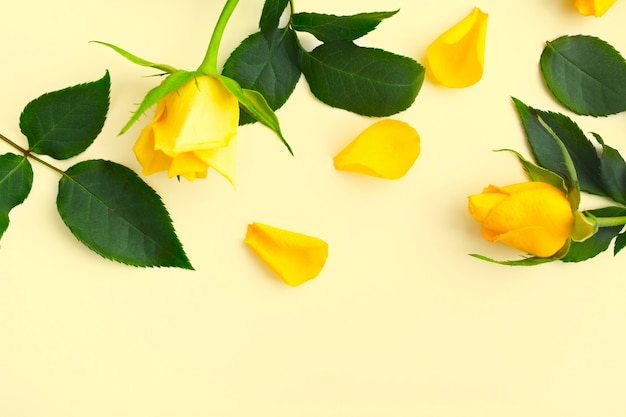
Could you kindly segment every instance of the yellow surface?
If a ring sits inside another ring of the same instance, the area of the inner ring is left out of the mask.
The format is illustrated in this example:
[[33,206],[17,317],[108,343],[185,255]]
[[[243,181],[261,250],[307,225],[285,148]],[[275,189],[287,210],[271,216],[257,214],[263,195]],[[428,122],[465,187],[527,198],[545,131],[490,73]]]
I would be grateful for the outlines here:
[[[481,262],[466,255],[477,252],[503,259],[515,258],[517,251],[484,241],[466,208],[466,198],[490,183],[501,185],[525,180],[514,156],[490,151],[512,147],[529,156],[510,95],[538,108],[566,112],[550,96],[539,77],[538,60],[545,42],[565,34],[596,34],[626,53],[626,2],[617,2],[601,19],[580,16],[571,1],[447,1],[298,0],[297,10],[343,14],[401,8],[399,13],[359,42],[423,60],[426,47],[442,32],[477,6],[489,15],[484,78],[470,89],[450,90],[426,81],[414,106],[396,117],[416,127],[422,139],[422,153],[407,176],[394,182],[333,170],[332,157],[372,121],[316,102],[302,80],[288,104],[278,113],[295,157],[266,129],[253,125],[240,129],[236,191],[218,173],[192,183],[153,176],[146,180],[162,195],[196,271],[135,269],[101,259],[73,239],[55,211],[57,174],[36,164],[34,189],[25,203],[12,212],[11,224],[0,243],[0,415],[10,417],[167,417],[174,416],[259,417],[488,417],[493,416],[618,417],[626,414],[626,253],[614,258],[609,252],[580,265],[556,263],[532,268],[510,268]],[[104,130],[85,157],[110,159],[141,170],[130,149],[150,113],[121,138],[116,135],[146,91],[156,83],[151,70],[136,67],[90,39],[114,43],[150,60],[193,69],[201,61],[211,28],[222,6],[221,1],[121,0],[13,0],[4,4],[0,29],[0,133],[24,144],[18,128],[19,113],[27,102],[44,92],[99,78],[109,68],[112,80],[111,113]],[[295,289],[279,281],[243,243],[247,225],[255,220],[322,238],[329,243],[329,259],[319,277]],[[262,1],[241,1],[226,31],[220,60],[257,25]],[[625,154],[624,115],[598,119],[574,117],[584,131],[596,131]],[[58,164],[65,168],[84,156]],[[583,209],[598,203],[584,199]],[[11,150],[0,142],[0,153]]]

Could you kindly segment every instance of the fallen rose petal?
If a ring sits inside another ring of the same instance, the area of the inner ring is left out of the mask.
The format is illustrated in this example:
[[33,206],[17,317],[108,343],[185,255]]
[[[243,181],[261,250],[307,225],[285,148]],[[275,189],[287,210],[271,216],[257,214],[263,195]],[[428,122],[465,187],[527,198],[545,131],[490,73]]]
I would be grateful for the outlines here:
[[245,241],[253,250],[284,282],[291,286],[296,286],[316,277],[321,271],[328,256],[328,243],[318,238],[278,228],[264,224],[254,222],[248,225]]
[[334,157],[334,167],[339,170],[350,171],[387,179],[398,179],[404,176],[412,166],[420,153],[420,137],[416,130],[407,123],[392,119],[385,119],[377,122],[368,127],[347,146]]
[[483,76],[486,33],[488,15],[479,10],[476,6],[468,16],[438,37],[427,49],[426,66],[431,76],[439,83],[447,87],[460,88],[471,86],[479,81]]
[[592,16],[599,17],[603,15],[617,0],[575,0],[574,6],[580,14],[587,16]]

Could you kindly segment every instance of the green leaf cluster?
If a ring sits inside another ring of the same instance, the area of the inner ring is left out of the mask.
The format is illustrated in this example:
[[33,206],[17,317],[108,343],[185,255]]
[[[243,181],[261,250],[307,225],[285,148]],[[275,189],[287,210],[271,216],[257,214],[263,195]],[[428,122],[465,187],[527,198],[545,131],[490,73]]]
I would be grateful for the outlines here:
[[[550,258],[529,257],[513,261],[498,261],[479,255],[472,256],[485,260],[506,265],[533,265],[560,260],[566,262],[580,262],[594,257],[607,249],[613,244],[613,253],[617,255],[626,245],[626,163],[618,150],[606,144],[599,134],[592,132],[592,141],[570,117],[560,113],[535,109],[513,98],[534,162],[525,160],[520,154],[514,151],[530,179],[549,183],[564,191],[568,197],[574,213],[574,225],[571,238],[562,249]],[[619,52],[604,40],[592,36],[578,35],[574,36],[563,36],[546,44],[540,58],[541,73],[548,88],[557,100],[568,109],[579,115],[607,116],[626,111],[626,62]],[[581,192],[600,196],[612,201],[615,205],[593,210],[578,211]]]
[[[224,65],[223,74],[237,81],[243,87],[260,92],[274,111],[280,108],[288,99],[303,74],[311,91],[316,98],[328,105],[366,116],[388,116],[407,109],[415,100],[423,83],[424,68],[415,60],[380,49],[358,46],[353,42],[376,28],[383,20],[393,16],[398,11],[363,13],[347,16],[339,16],[317,13],[295,13],[289,0],[266,0],[259,24],[259,31],[250,35],[234,50]],[[308,32],[322,43],[310,52],[304,49],[298,37],[298,32]],[[290,4],[288,24],[280,28],[280,19]],[[242,115],[240,124],[255,122],[255,115]]]
[[[596,147],[585,135],[573,120],[563,114],[539,110],[526,105],[518,99],[513,98],[522,125],[535,163],[527,160],[520,154],[514,151],[528,176],[533,181],[540,181],[549,183],[562,190],[568,196],[574,215],[574,227],[570,239],[561,250],[550,258],[529,257],[513,261],[498,261],[479,255],[472,255],[478,258],[505,265],[522,266],[534,265],[559,260],[566,262],[580,262],[591,258],[608,249],[612,241],[615,240],[613,253],[616,254],[626,246],[626,234],[623,230],[626,219],[626,200],[624,195],[626,188],[626,163],[617,150],[605,144],[598,134],[592,134],[598,143]],[[595,210],[579,211],[580,191],[612,199],[616,205]]]
[[[626,204],[626,163],[618,151],[606,144],[598,133],[591,134],[598,144],[595,144],[587,137],[573,120],[563,114],[538,110],[528,106],[517,99],[513,99],[525,131],[527,140],[534,158],[539,166],[562,177],[569,187],[575,187],[584,192],[604,197],[614,201],[617,206],[599,210],[591,210],[583,213],[599,226],[603,224],[602,218],[618,218],[626,216],[626,210],[620,206]],[[573,242],[567,255],[561,258],[565,261],[579,261],[588,259],[607,249],[611,240],[621,234],[623,226],[610,223],[607,227],[599,227],[598,233],[581,242]],[[619,252],[624,246],[616,245],[614,253]],[[558,143],[562,144],[566,152],[560,152]],[[626,239],[625,235],[620,241]]]
[[56,204],[61,218],[78,240],[103,257],[134,266],[163,266],[193,269],[174,230],[170,217],[158,194],[144,182],[129,168],[110,161],[90,160],[76,163],[64,172],[39,157],[43,155],[59,160],[77,156],[90,146],[102,130],[107,115],[109,104],[110,76],[107,71],[101,79],[45,94],[27,104],[20,117],[20,129],[27,139],[29,147],[25,150],[2,135],[0,138],[20,151],[21,155],[9,153],[0,156],[0,237],[8,227],[10,211],[25,201],[30,192],[33,180],[33,171],[29,159],[36,160],[61,174]]

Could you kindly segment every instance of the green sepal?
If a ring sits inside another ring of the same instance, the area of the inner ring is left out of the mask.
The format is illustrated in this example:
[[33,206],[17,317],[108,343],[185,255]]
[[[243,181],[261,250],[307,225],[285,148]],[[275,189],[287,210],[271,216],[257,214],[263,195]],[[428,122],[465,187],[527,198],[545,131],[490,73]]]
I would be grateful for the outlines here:
[[279,120],[261,93],[253,90],[244,89],[234,80],[228,77],[221,75],[216,76],[222,83],[238,100],[241,105],[255,118],[264,125],[274,131],[282,142],[287,148],[289,152],[293,155],[293,151],[285,139],[281,131]]
[[163,266],[193,269],[175,233],[169,214],[157,193],[144,182],[129,168],[109,161],[99,160],[88,160],[77,164],[69,168],[60,180],[57,201],[57,209],[62,219],[77,239],[91,249],[105,258],[134,266],[147,267]]
[[505,261],[497,260],[478,254],[469,254],[473,257],[485,261],[502,265],[511,266],[533,266],[547,263],[552,262],[560,260],[556,258],[550,258],[532,257],[528,257],[518,260]]
[[569,109],[580,115],[605,116],[621,112],[626,110],[626,61],[614,47],[597,37],[579,35],[575,36],[564,36],[547,43],[541,56],[540,61],[541,70],[547,85],[559,102]]
[[567,189],[567,193],[566,195],[573,211],[577,211],[580,201],[580,187],[577,173],[571,156],[566,147],[559,137],[543,119],[540,115],[537,120],[551,136],[560,151],[561,155],[567,175],[564,178]]
[[[298,43],[295,33],[287,28],[275,30],[269,34],[258,32],[249,36],[235,49],[224,64],[222,75],[235,80],[243,88],[257,91],[263,95],[272,110],[277,110],[284,104],[294,91],[301,74],[298,64]],[[242,112],[239,121],[240,125],[257,121],[246,112]]]
[[569,238],[564,246],[552,256],[548,257],[541,257],[533,256],[525,257],[521,259],[517,260],[503,261],[490,258],[483,255],[475,254],[470,254],[470,256],[493,263],[510,266],[533,266],[543,264],[560,260],[567,254],[570,248],[571,242]]
[[560,190],[566,195],[569,193],[563,178],[557,174],[549,170],[539,166],[526,159],[517,151],[509,149],[502,149],[495,152],[505,151],[510,152],[516,155],[528,177],[533,181],[544,182],[550,184]]
[[266,35],[271,35],[278,27],[281,17],[290,1],[288,0],[266,0],[264,4],[259,23],[259,27],[262,33]]
[[296,13],[291,16],[293,29],[310,33],[322,42],[343,41],[350,41],[355,40],[365,35],[375,29],[381,21],[396,14],[399,10],[393,11],[361,13],[348,16],[339,16],[327,14],[313,13]]
[[45,94],[33,100],[26,105],[20,116],[20,128],[23,134],[27,137],[30,151],[34,153],[48,155],[56,159],[66,159],[80,154],[90,146],[101,131],[106,119],[109,106],[110,79],[108,70],[103,77],[96,81],[81,84]]
[[[600,253],[608,249],[612,241],[620,232],[624,226],[622,225],[616,225],[614,226],[607,226],[599,227],[593,235],[581,242],[572,242],[570,250],[562,260],[565,262],[580,262],[595,257]],[[626,215],[626,209],[621,207],[605,207],[605,208],[590,210],[583,213],[584,217],[592,218],[598,223],[603,218],[620,217]],[[618,250],[616,241],[616,252]]]
[[125,126],[121,129],[120,134],[124,133],[148,110],[171,92],[183,86],[188,81],[197,75],[197,73],[188,71],[176,70],[164,79],[162,83],[148,92],[139,106]]
[[380,117],[393,115],[410,107],[420,91],[424,77],[424,68],[413,59],[395,54],[381,49],[361,47],[349,41],[336,41],[322,44],[310,52],[300,49],[299,64],[313,94],[321,101],[330,106],[347,110],[360,115]]
[[598,232],[599,228],[594,216],[590,212],[585,213],[578,211],[574,211],[573,214],[574,218],[573,222],[572,231],[569,237],[575,242],[582,242],[588,239]]
[[131,62],[138,65],[148,67],[154,68],[169,74],[175,72],[176,68],[170,66],[165,64],[160,64],[149,61],[141,58],[115,45],[108,43],[100,41],[90,41],[110,48]]
[[32,188],[33,176],[33,171],[30,163],[24,156],[8,153],[0,156],[0,239],[9,226],[9,212],[15,207],[23,203]]

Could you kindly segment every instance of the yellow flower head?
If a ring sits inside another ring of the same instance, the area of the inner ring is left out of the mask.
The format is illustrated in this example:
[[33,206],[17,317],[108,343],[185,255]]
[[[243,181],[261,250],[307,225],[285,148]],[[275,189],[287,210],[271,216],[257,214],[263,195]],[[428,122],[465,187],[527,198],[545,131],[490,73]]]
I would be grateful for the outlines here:
[[470,86],[476,83],[481,79],[483,74],[487,24],[488,16],[478,8],[474,8],[469,15],[441,35],[427,48],[426,67],[432,77],[441,84],[448,87],[461,88]]
[[182,176],[192,181],[197,178],[204,178],[207,174],[208,167],[212,167],[232,183],[234,179],[236,152],[236,138],[239,116],[239,102],[222,84],[217,78],[201,75],[192,79],[176,90],[171,92],[157,104],[154,118],[142,131],[133,149],[143,169],[143,174],[147,175],[166,170],[169,177]]
[[491,242],[499,241],[530,254],[540,257],[550,257],[560,250],[566,243],[572,232],[574,219],[570,203],[562,191],[547,183],[539,182],[525,182],[502,187],[491,185],[483,190],[482,194],[473,195],[469,197],[469,212],[482,226],[481,232],[482,236]]
[[296,286],[316,277],[321,271],[328,256],[328,244],[318,238],[286,230],[255,222],[248,225],[245,241],[264,262],[286,283],[291,286]]
[[595,17],[599,17],[603,15],[617,0],[575,0],[574,5],[580,14],[587,16],[594,15]]
[[384,119],[373,124],[366,129],[346,147],[335,156],[334,165],[336,169],[355,172],[387,179],[398,179],[404,176],[412,166],[420,153],[420,138],[416,130],[405,122],[391,119]]

